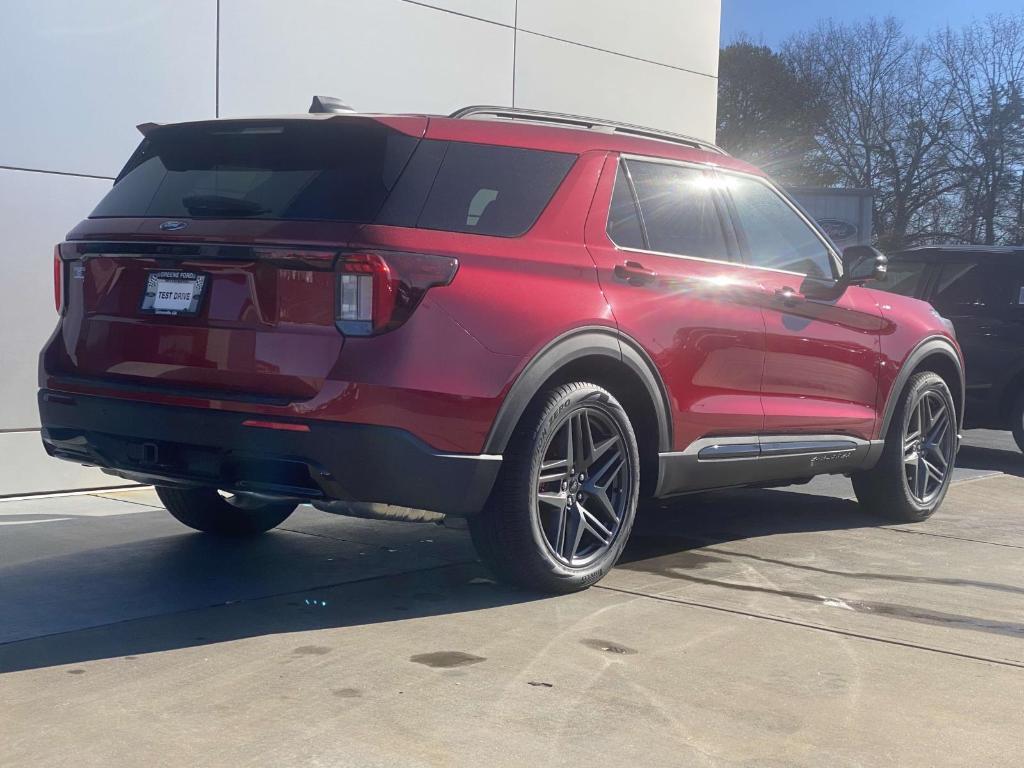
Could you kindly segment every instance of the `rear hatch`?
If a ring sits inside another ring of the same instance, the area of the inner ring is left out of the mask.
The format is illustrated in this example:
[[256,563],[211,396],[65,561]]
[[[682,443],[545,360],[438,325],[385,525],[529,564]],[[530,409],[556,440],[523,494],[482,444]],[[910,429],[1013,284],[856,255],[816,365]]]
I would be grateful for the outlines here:
[[213,398],[244,398],[286,402],[314,397],[337,362],[345,340],[336,321],[337,256],[359,226],[375,220],[426,128],[426,118],[335,117],[216,121],[151,128],[108,194],[60,248],[57,268],[63,287],[62,353],[47,360],[47,372],[62,378]]

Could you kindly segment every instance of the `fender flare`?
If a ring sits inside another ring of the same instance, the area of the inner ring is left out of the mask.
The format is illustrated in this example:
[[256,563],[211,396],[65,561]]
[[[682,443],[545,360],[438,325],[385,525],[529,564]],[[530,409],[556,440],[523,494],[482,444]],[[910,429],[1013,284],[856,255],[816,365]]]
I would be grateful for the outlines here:
[[487,454],[503,454],[515,428],[530,402],[546,380],[567,364],[588,356],[606,357],[625,364],[643,383],[654,409],[658,428],[658,452],[671,450],[672,428],[666,388],[654,363],[642,348],[632,339],[611,328],[595,326],[575,329],[559,336],[543,347],[527,364],[516,378],[499,409],[482,451]]
[[953,344],[945,336],[932,336],[921,341],[909,354],[900,369],[891,389],[883,412],[880,439],[885,439],[899,399],[908,381],[919,365],[925,358],[935,354],[940,354],[948,358],[954,365],[959,377],[959,398],[957,419],[958,431],[962,427],[964,415],[965,382],[963,364]]

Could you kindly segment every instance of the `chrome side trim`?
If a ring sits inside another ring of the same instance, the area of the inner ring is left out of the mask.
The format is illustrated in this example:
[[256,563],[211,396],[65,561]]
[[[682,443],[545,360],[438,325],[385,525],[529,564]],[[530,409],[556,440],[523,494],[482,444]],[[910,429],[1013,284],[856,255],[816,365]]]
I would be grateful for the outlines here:
[[665,453],[664,456],[688,456],[699,455],[707,448],[719,448],[739,446],[757,446],[760,453],[764,453],[765,446],[769,447],[768,453],[773,454],[813,453],[832,450],[848,450],[866,445],[870,442],[854,436],[829,434],[824,435],[808,434],[806,435],[746,435],[702,438],[695,441],[682,451]]
[[659,481],[655,495],[660,497],[711,489],[769,484],[806,479],[821,474],[843,474],[871,467],[884,446],[883,441],[870,441],[847,435],[754,435],[699,439],[682,451],[659,453]]
[[784,456],[806,454],[816,454],[840,452],[854,450],[866,441],[857,441],[852,440],[835,440],[793,441],[785,442],[781,441],[761,442],[761,455],[766,457],[775,456]]
[[738,443],[734,444],[718,444],[707,446],[699,451],[698,456],[699,461],[755,458],[761,455],[761,447],[756,443]]

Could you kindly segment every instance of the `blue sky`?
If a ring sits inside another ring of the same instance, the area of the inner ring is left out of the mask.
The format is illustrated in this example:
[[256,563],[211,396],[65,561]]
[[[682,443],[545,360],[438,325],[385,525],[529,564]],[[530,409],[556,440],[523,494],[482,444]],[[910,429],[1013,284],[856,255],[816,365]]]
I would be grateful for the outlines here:
[[948,24],[957,26],[977,17],[992,13],[1020,11],[1024,5],[1022,0],[847,0],[833,3],[824,0],[722,0],[722,44],[729,44],[738,34],[745,33],[755,41],[776,46],[793,33],[814,26],[818,19],[830,17],[840,21],[856,21],[873,15],[880,17],[891,15],[903,21],[908,31],[922,35]]

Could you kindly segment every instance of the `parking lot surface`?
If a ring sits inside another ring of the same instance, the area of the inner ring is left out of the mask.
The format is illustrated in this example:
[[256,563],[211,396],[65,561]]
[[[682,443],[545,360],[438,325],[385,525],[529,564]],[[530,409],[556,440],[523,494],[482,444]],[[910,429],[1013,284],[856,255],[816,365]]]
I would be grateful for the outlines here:
[[968,435],[954,486],[941,512],[924,524],[884,526],[858,508],[844,477],[784,489],[735,491],[682,498],[642,512],[625,558],[605,581],[583,593],[553,599],[496,585],[475,559],[465,532],[432,525],[361,521],[302,508],[279,529],[257,540],[225,544],[188,531],[167,515],[150,489],[0,502],[0,766],[446,766],[450,765],[849,766],[1021,765],[1024,743],[1024,459],[1003,433],[975,432]]

